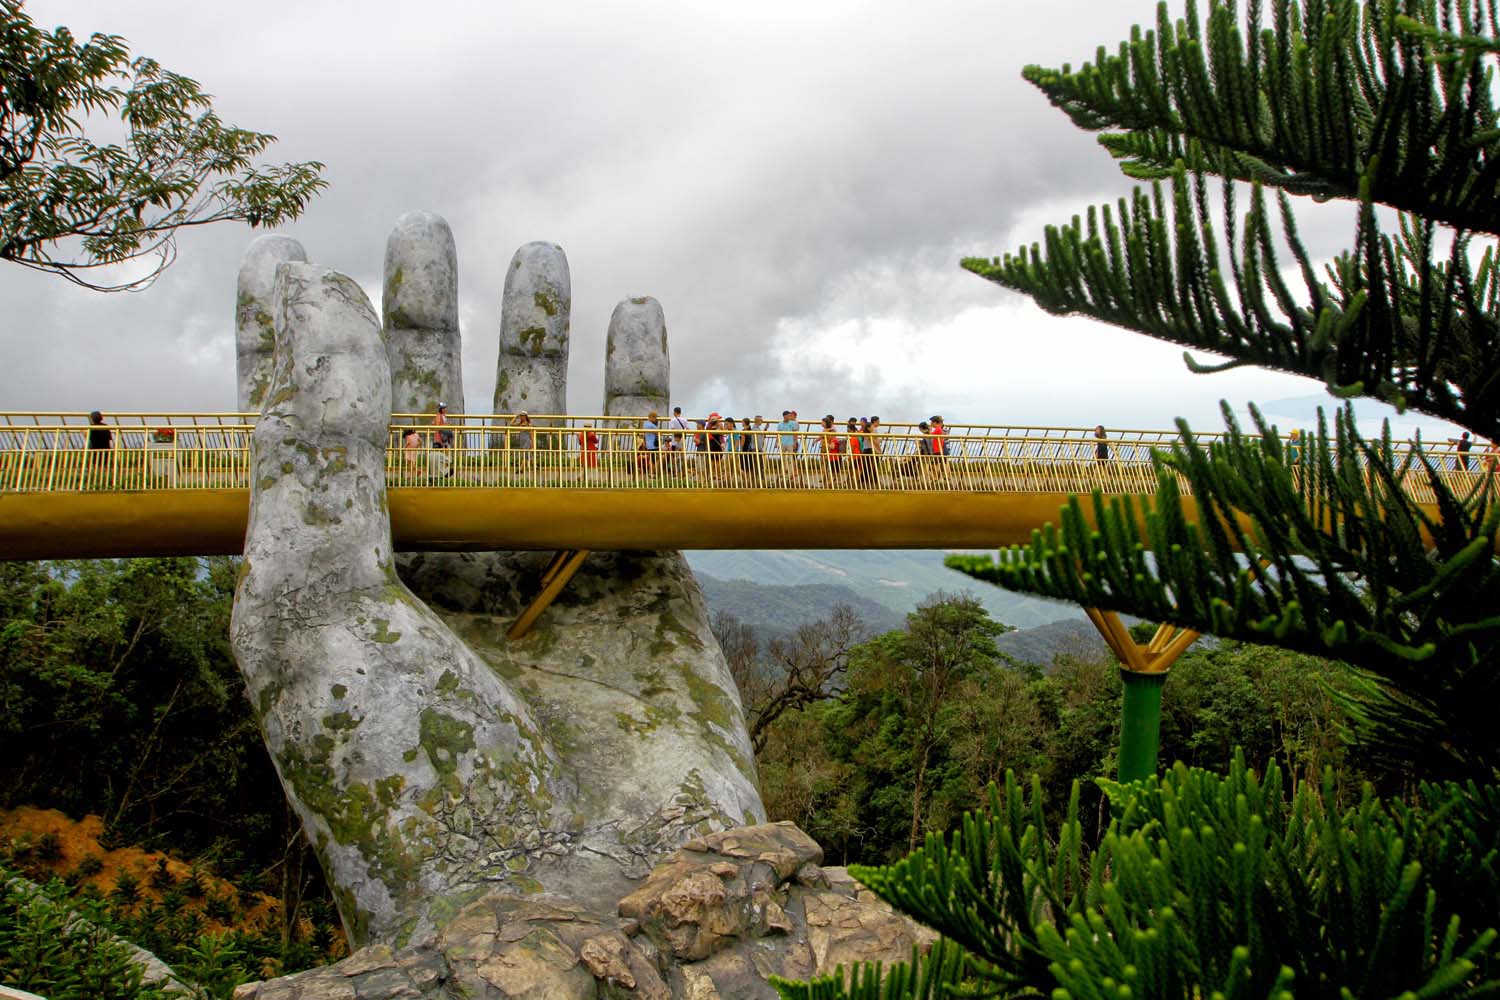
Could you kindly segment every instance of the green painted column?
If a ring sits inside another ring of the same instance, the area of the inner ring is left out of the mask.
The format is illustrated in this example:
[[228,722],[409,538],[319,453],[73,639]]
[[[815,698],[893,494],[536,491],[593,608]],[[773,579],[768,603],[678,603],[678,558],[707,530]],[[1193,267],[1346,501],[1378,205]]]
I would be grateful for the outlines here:
[[1118,776],[1120,782],[1129,783],[1155,775],[1160,738],[1161,704],[1162,690],[1168,672],[1143,673],[1122,668],[1121,675],[1124,688]]

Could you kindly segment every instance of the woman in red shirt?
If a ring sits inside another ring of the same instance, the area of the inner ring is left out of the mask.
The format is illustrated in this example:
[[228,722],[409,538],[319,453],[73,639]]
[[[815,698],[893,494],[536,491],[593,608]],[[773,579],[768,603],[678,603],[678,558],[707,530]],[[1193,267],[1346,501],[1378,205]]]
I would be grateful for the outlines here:
[[579,433],[580,446],[582,451],[581,460],[584,469],[597,468],[598,462],[599,436],[590,426],[585,426]]
[[827,465],[828,473],[825,485],[831,487],[835,485],[841,470],[842,450],[840,438],[834,427],[834,417],[830,413],[822,419],[822,448]]

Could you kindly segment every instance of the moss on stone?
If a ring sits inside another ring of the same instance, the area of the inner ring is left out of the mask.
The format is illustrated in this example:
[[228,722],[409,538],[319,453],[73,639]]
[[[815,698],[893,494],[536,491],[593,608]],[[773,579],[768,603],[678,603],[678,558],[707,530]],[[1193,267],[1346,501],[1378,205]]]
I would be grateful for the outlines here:
[[642,698],[649,699],[671,691],[662,672],[657,666],[648,669],[635,671],[632,675],[641,686],[640,694]]
[[534,293],[534,306],[541,310],[549,317],[554,317],[558,314],[560,307],[556,299],[545,291],[539,290]]
[[624,712],[616,712],[616,725],[624,732],[639,736],[648,735],[656,731],[664,723],[676,723],[681,717],[681,709],[672,704],[662,705],[647,704],[643,718],[636,718]]
[[533,357],[541,356],[544,346],[547,329],[541,326],[531,326],[521,330],[518,336],[519,344]]
[[456,690],[459,686],[459,680],[458,675],[451,670],[445,669],[438,681],[436,687],[436,692],[441,695],[449,694]]
[[332,514],[315,504],[310,504],[303,507],[301,513],[303,523],[314,527],[326,527],[341,524],[342,520],[338,515]]
[[460,911],[486,894],[489,890],[488,886],[480,885],[452,894],[433,896],[427,915],[436,926],[443,927],[455,917]]
[[255,701],[261,718],[265,717],[279,697],[283,687],[282,683],[273,680],[267,683],[260,691]]
[[331,694],[337,699],[341,699],[345,697],[347,693],[347,687],[342,684],[334,684],[330,689]]
[[400,794],[405,785],[405,778],[399,774],[376,780],[375,787],[378,801],[388,809],[393,809],[397,806]]
[[[341,783],[328,763],[322,741],[314,737],[318,752],[309,758],[295,743],[285,746],[277,756],[279,769],[303,806],[322,819],[336,843],[355,848],[367,864],[372,875],[384,883],[394,897],[401,899],[413,892],[423,859],[409,850],[388,820],[404,780],[398,776],[382,780],[378,791],[361,782]],[[352,926],[367,921],[351,896],[340,896],[340,911]],[[363,942],[363,930],[355,930],[357,941]],[[326,849],[320,851],[327,868]]]
[[742,715],[733,701],[721,687],[703,678],[689,663],[679,663],[676,668],[684,683],[684,688],[695,709],[687,714],[697,723],[704,739],[722,749],[747,777],[755,774],[753,760],[747,759],[743,752],[729,741],[726,734],[734,733],[743,727]]
[[336,731],[346,731],[356,729],[362,720],[356,720],[347,710],[325,715],[321,720],[324,728]]
[[457,781],[456,775],[459,757],[474,750],[473,726],[469,723],[429,707],[422,710],[419,726],[419,744],[426,754],[432,766],[446,785],[451,781],[456,787]]
[[375,642],[390,644],[397,642],[401,637],[402,633],[398,631],[389,631],[389,619],[374,619],[375,633],[371,638]]

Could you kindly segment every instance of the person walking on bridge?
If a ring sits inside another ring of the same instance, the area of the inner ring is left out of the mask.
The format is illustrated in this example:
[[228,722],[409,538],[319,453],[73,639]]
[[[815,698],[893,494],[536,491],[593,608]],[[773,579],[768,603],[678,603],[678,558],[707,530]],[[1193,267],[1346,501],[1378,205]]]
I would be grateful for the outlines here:
[[794,410],[782,410],[782,420],[777,426],[778,434],[778,459],[781,465],[781,477],[784,486],[792,486],[797,480],[797,464],[799,448],[799,424]]
[[839,435],[835,427],[835,417],[828,413],[822,420],[821,444],[825,462],[825,471],[824,484],[825,488],[836,488],[841,471],[842,448]]
[[656,410],[650,410],[643,425],[643,453],[641,467],[641,471],[653,471],[660,451],[660,422]]
[[105,424],[101,411],[95,410],[90,412],[89,419],[90,428],[87,437],[87,458],[85,466],[86,488],[96,488],[101,485],[113,451],[113,433]]

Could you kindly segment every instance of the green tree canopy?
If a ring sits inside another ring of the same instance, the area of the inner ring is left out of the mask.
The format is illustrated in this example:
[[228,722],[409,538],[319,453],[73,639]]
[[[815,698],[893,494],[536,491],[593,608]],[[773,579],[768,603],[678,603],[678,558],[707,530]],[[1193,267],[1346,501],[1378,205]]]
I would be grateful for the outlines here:
[[[180,228],[236,219],[254,226],[275,226],[299,216],[313,196],[326,186],[318,161],[258,166],[254,160],[276,140],[274,136],[224,124],[213,111],[211,99],[194,80],[166,70],[148,57],[132,57],[123,37],[96,33],[80,44],[66,28],[39,30],[17,0],[0,0],[0,258],[58,275],[89,288],[114,291],[148,286],[175,258],[175,235]],[[112,284],[95,281],[94,268],[148,260],[148,273]],[[97,115],[117,115],[126,133],[120,143],[97,142],[88,135]]]
[[[1494,6],[1411,0],[1251,0],[1242,32],[1233,0],[1211,0],[1204,20],[1193,2],[1175,23],[1161,4],[1156,25],[1076,70],[1027,67],[1024,75],[1117,157],[1128,175],[1151,180],[1150,189],[1047,230],[1044,241],[992,260],[966,259],[964,266],[1059,313],[1086,315],[1145,335],[1228,356],[1227,366],[1255,363],[1322,379],[1337,396],[1369,395],[1445,417],[1492,438],[1500,435],[1500,293],[1494,249],[1473,239],[1499,231],[1500,142],[1491,80],[1496,49]],[[1379,747],[1430,774],[1490,776],[1500,755],[1500,736],[1482,709],[1500,699],[1500,517],[1491,476],[1449,481],[1424,457],[1362,440],[1347,409],[1303,452],[1293,455],[1257,414],[1253,434],[1234,426],[1224,443],[1201,447],[1184,425],[1181,442],[1156,458],[1161,490],[1144,512],[1120,503],[1074,504],[1028,547],[957,565],[1006,586],[1350,662],[1373,673],[1366,715]],[[1320,268],[1298,238],[1292,198],[1353,198],[1359,207],[1353,249]],[[1426,478],[1438,500],[1436,518],[1414,501],[1408,486]],[[1238,216],[1236,185],[1250,182],[1249,212]],[[1302,288],[1283,278],[1287,254]],[[1183,483],[1192,494],[1197,516],[1182,502]]]

